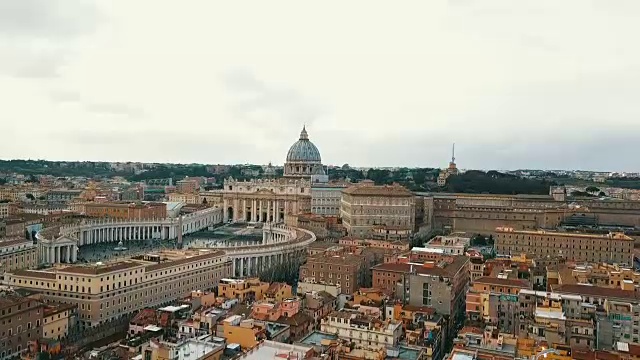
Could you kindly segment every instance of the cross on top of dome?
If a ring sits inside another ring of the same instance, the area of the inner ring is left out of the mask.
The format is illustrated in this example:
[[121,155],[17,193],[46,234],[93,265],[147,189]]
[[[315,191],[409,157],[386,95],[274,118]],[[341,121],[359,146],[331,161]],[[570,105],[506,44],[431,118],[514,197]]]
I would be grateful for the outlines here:
[[299,140],[307,140],[309,139],[308,134],[306,130],[306,125],[303,125],[303,128],[301,132]]

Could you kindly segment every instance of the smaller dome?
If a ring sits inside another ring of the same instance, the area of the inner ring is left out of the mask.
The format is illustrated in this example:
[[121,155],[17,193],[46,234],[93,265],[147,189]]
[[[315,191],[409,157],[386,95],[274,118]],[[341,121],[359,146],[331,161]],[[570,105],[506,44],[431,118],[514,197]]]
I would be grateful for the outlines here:
[[319,151],[315,145],[310,141],[305,127],[303,127],[299,140],[291,146],[288,152],[286,159],[287,162],[321,162],[321,157]]

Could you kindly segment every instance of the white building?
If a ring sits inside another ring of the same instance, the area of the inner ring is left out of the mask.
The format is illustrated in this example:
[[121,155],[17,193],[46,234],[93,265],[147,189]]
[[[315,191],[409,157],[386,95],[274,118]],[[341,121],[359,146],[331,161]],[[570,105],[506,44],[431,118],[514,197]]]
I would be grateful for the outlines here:
[[345,183],[312,183],[311,192],[311,213],[326,216],[339,216],[341,203],[342,190],[346,188],[349,184]]
[[379,319],[356,312],[342,310],[333,312],[323,319],[321,323],[321,331],[327,333],[335,334],[341,339],[356,343],[357,347],[376,349],[381,347],[388,348],[392,348],[397,346],[402,334],[402,325],[388,320],[383,321]]
[[436,250],[441,253],[451,255],[464,255],[466,250],[469,246],[470,242],[470,238],[461,236],[437,236],[432,239],[425,244],[424,248],[429,249]]

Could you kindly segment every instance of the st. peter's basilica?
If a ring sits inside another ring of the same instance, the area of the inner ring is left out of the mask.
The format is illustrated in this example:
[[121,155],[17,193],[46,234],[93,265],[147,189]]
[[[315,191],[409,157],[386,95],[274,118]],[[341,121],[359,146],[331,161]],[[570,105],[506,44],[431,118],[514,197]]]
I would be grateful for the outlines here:
[[287,222],[289,216],[298,214],[311,212],[311,181],[326,181],[327,177],[321,161],[321,156],[319,150],[310,140],[305,127],[303,127],[299,139],[289,149],[284,167],[284,177],[275,179],[255,179],[247,181],[238,181],[230,178],[224,181],[223,196],[224,221],[243,222]]

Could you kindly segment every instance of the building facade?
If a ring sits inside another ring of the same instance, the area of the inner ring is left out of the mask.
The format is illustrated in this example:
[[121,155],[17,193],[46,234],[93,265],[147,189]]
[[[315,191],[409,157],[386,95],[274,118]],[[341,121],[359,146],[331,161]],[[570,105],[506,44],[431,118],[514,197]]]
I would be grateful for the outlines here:
[[103,203],[84,203],[84,214],[89,217],[132,220],[164,219],[167,215],[166,204],[162,203],[148,202],[143,203],[141,202],[136,203],[120,202],[107,202]]
[[11,359],[18,357],[21,353],[27,349],[30,341],[39,340],[42,336],[43,304],[35,299],[23,296],[11,291],[1,291],[0,296],[0,360]]
[[533,255],[537,257],[542,257],[559,255],[568,259],[580,262],[603,263],[633,264],[633,257],[634,239],[621,233],[612,233],[605,235],[542,231],[525,231],[502,227],[495,230],[495,246],[497,254],[506,255],[512,254],[517,255],[523,253]]
[[342,192],[348,185],[347,183],[312,183],[311,192],[311,213],[326,216],[340,216],[340,212]]
[[0,274],[2,271],[9,272],[21,269],[31,269],[38,266],[38,247],[33,241],[22,238],[15,238],[0,241]]
[[364,256],[352,254],[326,254],[322,253],[308,257],[306,263],[300,267],[300,273],[299,277],[300,281],[322,284],[333,285],[339,286],[343,294],[352,294],[360,287],[360,275],[365,262]]
[[393,348],[397,347],[403,332],[402,324],[391,320],[381,320],[357,312],[342,310],[332,312],[325,318],[321,320],[321,331],[325,333],[336,334],[341,339],[355,343],[357,347],[366,349]]
[[367,237],[372,234],[374,228],[382,227],[388,231],[400,233],[413,231],[415,222],[415,196],[404,187],[397,185],[376,186],[370,181],[363,182],[343,190],[342,195],[340,212],[344,226],[350,236],[361,237]]
[[143,308],[156,306],[168,303],[194,290],[205,288],[213,288],[221,278],[228,277],[231,272],[231,263],[223,251],[163,251],[155,254],[150,254],[124,261],[102,264],[80,265],[41,270],[20,270],[5,274],[8,283],[12,286],[43,293],[44,299],[76,305],[78,309],[79,324],[83,328],[100,325],[116,319],[123,315],[131,314]]
[[305,179],[289,179],[285,178],[264,180],[238,181],[231,178],[224,181],[224,187],[222,191],[223,199],[224,221],[243,222],[284,222],[287,216],[311,212],[311,190],[310,181]]
[[177,181],[176,184],[176,190],[181,193],[189,193],[196,194],[198,191],[200,187],[199,183],[196,179],[192,179],[186,178],[185,179]]

